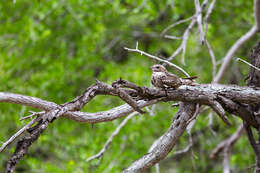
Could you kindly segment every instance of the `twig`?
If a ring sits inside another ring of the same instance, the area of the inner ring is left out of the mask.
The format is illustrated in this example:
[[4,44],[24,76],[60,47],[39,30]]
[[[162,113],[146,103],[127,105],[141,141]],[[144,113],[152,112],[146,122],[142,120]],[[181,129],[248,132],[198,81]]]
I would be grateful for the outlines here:
[[260,71],[260,69],[257,67],[253,65],[242,59],[237,57],[236,60],[236,61],[240,61],[246,64],[259,71]]
[[36,122],[37,122],[38,119],[36,118],[32,120],[26,125],[17,132],[12,136],[5,142],[3,143],[0,149],[0,153],[10,144],[25,131],[29,128]]
[[208,26],[208,21],[211,14],[215,6],[216,0],[212,0],[212,2],[210,4],[205,17],[204,18],[204,27],[205,37],[206,37]]
[[179,40],[183,39],[183,37],[179,37],[168,35],[164,35],[164,37],[170,39],[175,40]]
[[174,152],[174,156],[184,154],[186,153],[190,150],[193,145],[193,142],[192,137],[189,133],[189,143],[188,144],[184,149],[180,150]]
[[182,64],[185,65],[185,57],[187,41],[189,37],[189,34],[191,30],[194,26],[196,24],[197,18],[200,14],[201,15],[202,10],[204,10],[205,7],[208,2],[208,0],[204,0],[202,4],[200,9],[201,9],[198,13],[196,11],[196,13],[193,17],[192,15],[192,20],[191,22],[186,29],[184,33],[182,38],[183,38],[181,45],[177,48],[174,52],[167,60],[169,61],[173,60],[176,56],[180,54],[182,50]]
[[45,113],[45,111],[40,112],[28,111],[32,114],[31,115],[20,118],[20,121],[22,121],[26,119],[32,118],[32,117],[41,115]]
[[225,114],[225,111],[221,104],[217,101],[215,100],[210,100],[209,103],[210,101],[210,105],[211,107],[224,122],[229,126],[231,126],[231,124],[227,118]]
[[247,134],[247,136],[252,147],[255,153],[258,153],[259,151],[259,147],[258,149],[257,143],[254,137],[251,127],[244,121],[243,123],[245,130]]
[[143,51],[138,49],[138,42],[136,43],[136,47],[135,49],[131,49],[126,47],[124,49],[130,52],[136,52],[142,55],[144,55],[152,59],[154,59],[158,61],[163,62],[172,67],[178,70],[184,74],[185,76],[190,77],[188,73],[186,72],[180,67],[168,61],[155,56],[147,53]]
[[162,31],[160,35],[162,36],[166,36],[164,35],[171,29],[178,25],[186,22],[190,20],[193,20],[191,19],[195,16],[191,16],[191,17],[178,21],[177,22],[170,25]]
[[119,35],[117,36],[110,41],[103,49],[102,52],[106,52],[116,45],[116,43],[120,40],[120,36]]
[[106,142],[103,148],[96,154],[90,157],[85,161],[88,162],[94,159],[98,159],[103,156],[103,155],[106,151],[111,143],[113,141],[114,137],[118,135],[122,127],[124,127],[128,121],[136,115],[138,114],[138,112],[134,112],[132,113],[124,119],[116,129],[111,135],[107,141]]
[[238,39],[229,50],[223,59],[223,62],[216,76],[213,81],[213,83],[217,83],[220,82],[220,81],[224,75],[224,74],[228,67],[230,62],[233,57],[233,56],[241,46],[251,39],[258,31],[258,29],[256,25],[254,25],[249,31]]
[[146,107],[147,113],[148,111],[150,116],[154,116],[155,115],[155,111],[156,105],[155,104],[153,105],[149,108],[150,107]]
[[225,148],[232,148],[232,147],[241,136],[244,130],[243,125],[244,124],[241,124],[233,135],[232,135],[217,145],[217,147],[211,152],[210,157],[211,159],[215,159],[219,154],[222,150],[223,152]]
[[174,59],[177,55],[181,53],[182,50],[182,64],[186,65],[185,64],[185,60],[184,59],[186,50],[186,46],[189,35],[189,34],[191,30],[195,24],[196,23],[196,19],[194,17],[192,21],[189,25],[185,31],[183,35],[183,39],[181,44],[175,51],[167,60],[170,61]]
[[231,148],[233,147],[225,147],[224,150],[223,166],[223,173],[230,173],[230,162]]
[[193,127],[195,123],[195,121],[196,121],[198,116],[200,112],[200,108],[199,110],[200,106],[200,104],[196,104],[196,110],[194,114],[191,119],[190,119],[185,123],[187,123],[187,127],[186,130],[189,135],[191,131],[191,130]]
[[200,34],[200,43],[203,44],[205,39],[205,34],[203,30],[202,21],[202,13],[200,4],[199,0],[194,0],[196,12],[197,20],[197,22]]
[[216,61],[214,53],[207,39],[205,39],[205,43],[211,58],[212,66],[212,72],[213,80],[215,78],[216,74]]
[[160,173],[160,168],[159,163],[156,163],[155,165],[156,173]]
[[214,131],[212,127],[213,123],[213,114],[210,110],[210,113],[208,115],[209,121],[208,122],[208,126],[211,132],[214,136],[216,136],[216,132]]
[[238,140],[241,136],[244,130],[243,125],[244,124],[240,124],[240,125],[234,134],[229,137],[220,143],[218,145],[212,152],[210,155],[211,160],[212,159],[215,159],[219,154],[222,150],[224,152],[223,165],[223,173],[229,173],[230,171],[230,167],[229,165],[231,152],[234,145]]

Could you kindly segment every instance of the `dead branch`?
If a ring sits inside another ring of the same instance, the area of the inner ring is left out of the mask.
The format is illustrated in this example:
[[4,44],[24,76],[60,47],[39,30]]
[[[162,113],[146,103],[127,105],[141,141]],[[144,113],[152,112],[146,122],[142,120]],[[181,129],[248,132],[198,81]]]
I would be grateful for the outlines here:
[[258,32],[258,29],[255,24],[248,32],[237,40],[229,50],[223,59],[223,62],[216,76],[213,81],[215,83],[219,82],[222,78],[224,73],[227,69],[232,58],[239,48],[249,40]]
[[[2,146],[2,150],[26,130],[30,133],[21,139],[17,144],[16,150],[7,164],[5,172],[13,172],[17,163],[27,152],[32,143],[36,141],[42,132],[48,127],[49,123],[62,116],[78,121],[94,123],[106,121],[110,121],[114,119],[119,118],[129,113],[136,111],[140,113],[144,113],[141,108],[163,101],[170,101],[174,100],[186,102],[181,104],[180,108],[167,132],[156,141],[147,154],[135,162],[123,172],[139,172],[154,165],[164,158],[172,149],[192,119],[195,109],[195,104],[202,104],[210,106],[221,117],[223,121],[229,124],[228,120],[225,115],[225,111],[231,112],[243,119],[248,136],[256,154],[260,154],[256,141],[253,136],[250,125],[259,129],[257,120],[255,118],[254,113],[245,105],[259,105],[260,101],[260,92],[254,88],[211,84],[207,84],[194,86],[182,86],[177,90],[168,89],[167,94],[164,90],[141,87],[126,81],[120,81],[116,87],[107,85],[101,82],[98,82],[90,87],[80,96],[76,98],[71,102],[60,105],[33,97],[25,96],[16,94],[0,92],[0,102],[9,102],[33,107],[46,111],[30,122],[13,136]],[[223,63],[213,82],[216,83],[220,81],[229,64],[232,57],[239,48],[259,31],[260,19],[260,0],[255,0],[254,10],[255,12],[255,25],[231,47],[224,58]],[[98,94],[117,96],[127,103],[107,111],[94,113],[88,113],[80,112],[81,108]],[[199,1],[195,0],[196,13],[195,16],[184,33],[182,42],[179,48],[167,60],[171,60],[182,52],[182,61],[185,65],[184,59],[186,50],[186,46],[190,31],[196,23],[198,23],[200,34],[200,41],[204,42],[207,23],[206,23],[204,32],[202,25],[202,12],[209,0],[205,0],[200,7]],[[128,49],[145,55],[151,58],[170,64],[170,62],[151,55],[137,49]],[[205,21],[211,13],[215,3],[213,0],[207,14]],[[31,127],[35,122],[39,122],[35,126]],[[229,153],[230,150],[225,150],[225,153]],[[174,63],[172,66],[178,69]],[[211,53],[212,61],[214,60]],[[207,45],[209,50],[210,51],[209,45]],[[125,87],[129,89],[121,88]]]
[[[258,42],[256,46],[254,48],[251,55],[251,62],[252,66],[250,66],[250,71],[247,78],[248,80],[247,85],[253,87],[259,87],[260,81],[259,74],[260,76],[260,71],[256,70],[253,66],[259,68],[260,68],[260,50],[260,42]],[[253,134],[252,131],[251,125],[250,125],[245,121],[243,121],[243,122],[246,132],[248,138],[252,148],[253,148],[254,153],[255,157],[255,168],[254,173],[260,173],[260,127],[256,128],[257,132],[257,139],[255,139]],[[259,125],[259,113],[260,111],[259,104],[255,104],[257,105],[248,105],[249,109],[256,117],[257,122]]]
[[193,141],[191,133],[191,130],[195,124],[197,119],[200,112],[199,113],[200,109],[200,105],[198,104],[197,103],[195,112],[193,116],[194,117],[191,117],[187,123],[189,125],[186,128],[187,133],[188,135],[188,139],[189,137],[188,143],[186,147],[184,149],[180,150],[174,152],[174,156],[186,153],[187,152],[188,152],[193,145]]
[[[231,102],[237,103],[258,104],[260,101],[260,91],[256,89],[248,87],[242,87],[230,85],[210,84],[204,84],[193,86],[182,86],[177,90],[169,89],[166,94],[164,90],[157,89],[145,87],[141,87],[124,80],[120,80],[116,82],[118,82],[122,87],[126,87],[130,88],[129,93],[131,95],[139,96],[144,99],[149,99],[149,101],[139,100],[137,104],[139,108],[148,106],[157,103],[163,99],[175,101],[184,101],[210,105],[210,101],[220,99],[221,104],[225,110],[229,111],[235,114],[240,111],[241,104],[238,106],[233,108],[229,106],[230,110],[226,106],[234,104]],[[132,107],[128,105],[121,105],[110,110],[101,112],[91,113],[76,111],[68,111],[63,114],[64,117],[77,121],[82,122],[95,123],[107,121],[110,121],[114,119],[119,118],[134,111]],[[10,93],[0,92],[0,102],[6,102],[19,104],[41,109],[48,111],[57,108],[57,104],[33,97]],[[228,103],[227,99],[233,101]],[[116,93],[111,93],[112,96]],[[242,119],[247,117],[241,117]],[[225,98],[225,101],[222,99]]]
[[122,128],[123,127],[125,126],[128,121],[136,115],[139,113],[135,112],[132,113],[124,119],[116,129],[111,135],[109,138],[106,142],[102,149],[96,154],[90,157],[85,161],[88,162],[95,159],[98,159],[103,156],[104,152],[105,153],[109,146],[112,142],[115,136],[117,136],[120,131]]
[[165,35],[164,37],[168,39],[176,40],[180,40],[184,38],[183,37],[179,37],[170,35]]
[[167,60],[170,61],[174,59],[174,58],[182,52],[182,64],[185,65],[185,61],[184,59],[186,51],[186,47],[188,38],[189,38],[189,34],[191,30],[194,26],[196,22],[196,18],[194,18],[190,24],[189,24],[182,37],[182,41],[181,45],[177,48]]
[[32,114],[31,115],[20,118],[20,121],[22,121],[26,119],[29,119],[30,117],[30,119],[35,116],[39,116],[44,114],[45,112],[46,111],[38,112],[30,111],[28,112]]
[[255,66],[240,58],[236,58],[236,61],[240,61],[244,63],[257,70],[260,71],[260,69],[259,68]]
[[[125,92],[119,88],[110,86],[96,80],[96,83],[88,88],[86,90],[82,95],[76,98],[72,101],[64,104],[53,109],[47,112],[41,116],[37,118],[39,122],[34,127],[30,128],[26,126],[16,134],[20,135],[28,128],[29,135],[24,137],[20,140],[18,142],[14,153],[8,161],[6,167],[5,172],[14,172],[16,165],[19,161],[27,152],[32,143],[37,140],[43,131],[48,127],[49,123],[58,118],[67,112],[72,111],[79,110],[93,98],[98,94],[109,95],[117,96],[126,102],[135,110],[141,113],[143,112],[139,108],[137,103]],[[15,139],[16,135],[14,135],[12,139],[6,142],[3,147],[6,147],[6,144],[9,144]]]
[[224,152],[223,165],[223,172],[225,173],[229,173],[230,171],[230,157],[232,149],[234,145],[238,140],[241,136],[244,130],[243,124],[241,124],[238,128],[235,133],[220,143],[218,145],[212,152],[210,155],[211,160],[212,159],[215,159],[219,154],[222,150]]
[[205,44],[207,48],[211,58],[212,66],[212,72],[213,80],[215,78],[216,74],[216,68],[217,66],[215,56],[210,44],[206,38],[205,39]]
[[16,133],[5,142],[4,142],[0,148],[0,152],[1,152],[10,144],[24,132],[28,129],[36,122],[37,122],[37,118],[36,118],[32,120],[26,125],[22,128]]
[[212,2],[210,4],[205,17],[204,18],[204,29],[205,35],[206,37],[208,26],[208,21],[211,14],[215,6],[216,0],[212,0]]
[[232,46],[228,51],[223,59],[223,62],[216,76],[213,81],[215,83],[219,83],[222,78],[224,73],[227,69],[232,58],[239,48],[249,40],[258,32],[259,32],[260,18],[260,0],[254,0],[254,8],[255,24],[249,31],[238,39]]
[[202,11],[199,0],[194,0],[196,12],[197,20],[197,22],[200,34],[200,40],[201,44],[203,44],[205,40],[205,35],[203,34],[205,34],[203,30],[202,21]]
[[191,16],[191,17],[181,20],[177,21],[177,22],[170,25],[162,31],[160,35],[163,36],[165,36],[168,31],[178,25],[189,21],[195,16]]
[[138,44],[137,42],[136,47],[135,49],[132,49],[125,47],[125,51],[126,50],[130,52],[136,52],[142,55],[144,55],[150,58],[158,61],[161,62],[165,63],[170,66],[174,68],[183,73],[186,77],[190,77],[188,73],[186,72],[180,67],[168,61],[155,56],[147,53],[143,51],[138,49]]
[[254,0],[254,14],[256,26],[258,29],[259,31],[260,27],[260,1],[258,0]]
[[179,110],[176,115],[175,115],[171,125],[165,134],[158,139],[154,144],[152,149],[146,154],[142,157],[130,165],[127,169],[122,172],[126,173],[130,172],[133,173],[142,172],[146,169],[149,168],[167,156],[168,154],[172,149],[178,140],[179,138],[185,130],[187,126],[187,122],[193,116],[195,111],[196,105],[191,103],[182,103]]
[[[19,140],[15,151],[9,160],[6,167],[6,171],[10,172],[14,171],[15,167],[18,162],[27,152],[32,143],[37,140],[40,135],[48,126],[50,122],[62,116],[75,120],[95,123],[105,121],[110,121],[135,111],[140,111],[140,108],[162,101],[177,101],[188,102],[182,105],[177,116],[176,121],[174,121],[169,131],[177,134],[172,134],[175,139],[168,139],[168,137],[163,137],[157,145],[159,146],[163,145],[168,147],[160,151],[162,152],[156,154],[152,152],[148,154],[149,160],[145,156],[134,164],[136,169],[136,163],[145,163],[141,169],[149,167],[165,157],[172,148],[189,123],[190,118],[189,113],[194,104],[210,105],[214,111],[218,113],[223,120],[227,123],[229,122],[224,115],[225,113],[224,108],[227,112],[231,110],[250,125],[256,127],[254,116],[250,117],[251,114],[244,117],[237,112],[240,110],[228,106],[235,104],[260,104],[260,90],[253,88],[228,85],[208,84],[204,84],[192,86],[185,85],[178,88],[177,90],[169,88],[166,93],[164,89],[157,89],[139,86],[133,83],[121,79],[116,81],[110,86],[104,83],[98,81],[87,89],[83,94],[72,101],[61,105],[35,98],[16,94],[0,92],[0,102],[7,102],[25,105],[42,109],[47,112],[38,116],[38,124],[28,129],[29,135],[26,136]],[[86,113],[78,111],[86,104],[97,95],[106,95],[117,96],[129,104],[123,105],[107,111],[95,113]],[[178,119],[178,114],[182,115],[182,118]],[[138,97],[139,101],[134,100]],[[128,169],[132,170],[131,165]],[[8,144],[11,143],[9,139]],[[159,148],[153,150],[159,150]]]
[[189,36],[189,34],[191,30],[194,26],[197,22],[198,23],[200,30],[201,37],[201,42],[205,41],[204,40],[205,34],[203,31],[201,15],[202,12],[205,8],[208,3],[208,0],[204,0],[201,6],[200,7],[199,1],[195,0],[195,5],[196,13],[192,16],[192,20],[186,29],[182,37],[182,39],[183,39],[181,44],[173,53],[167,60],[170,61],[172,60],[178,55],[182,52],[182,64],[185,65],[185,59],[186,47]]
[[241,136],[244,130],[243,125],[244,124],[241,124],[233,135],[232,135],[217,145],[217,147],[211,152],[210,157],[212,159],[216,159],[214,158],[218,157],[219,153],[225,149],[223,148],[231,148],[235,143]]

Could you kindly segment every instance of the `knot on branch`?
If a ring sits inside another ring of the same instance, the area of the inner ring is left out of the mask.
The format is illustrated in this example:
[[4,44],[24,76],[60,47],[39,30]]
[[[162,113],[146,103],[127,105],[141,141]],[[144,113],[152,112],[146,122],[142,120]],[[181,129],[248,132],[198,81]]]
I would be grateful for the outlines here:
[[111,86],[115,88],[118,87],[123,86],[128,82],[124,80],[120,77],[120,79],[113,82]]
[[135,84],[125,80],[124,81],[121,77],[120,79],[115,81],[115,82],[112,83],[112,87],[116,87],[129,88],[134,90],[138,92],[139,95],[143,95],[148,92],[145,91],[145,87],[141,87]]

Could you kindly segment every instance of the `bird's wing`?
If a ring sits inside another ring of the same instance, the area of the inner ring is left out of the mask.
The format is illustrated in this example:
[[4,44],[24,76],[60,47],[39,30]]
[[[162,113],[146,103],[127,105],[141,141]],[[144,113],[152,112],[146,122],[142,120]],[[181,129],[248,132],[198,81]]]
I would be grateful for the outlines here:
[[195,79],[199,77],[195,76],[192,76],[194,77],[190,77],[182,78],[180,79],[182,84],[185,85],[196,85],[194,78]]
[[179,77],[177,75],[167,72],[166,73],[167,78],[174,80],[179,79]]
[[176,87],[180,85],[181,83],[181,81],[179,77],[178,76],[168,72],[166,73],[166,77],[163,79],[162,80],[163,83],[168,86],[172,87]]
[[151,81],[152,85],[156,86],[154,85],[156,85],[155,82],[154,76],[152,76],[152,80]]

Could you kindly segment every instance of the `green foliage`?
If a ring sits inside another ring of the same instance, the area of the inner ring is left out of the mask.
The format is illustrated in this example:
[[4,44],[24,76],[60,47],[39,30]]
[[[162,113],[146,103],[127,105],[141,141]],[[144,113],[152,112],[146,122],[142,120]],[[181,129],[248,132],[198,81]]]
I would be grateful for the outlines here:
[[[166,27],[172,23],[191,16],[194,12],[194,4],[189,1],[176,1],[174,7],[170,6],[171,0],[154,1],[148,1],[142,6],[143,0],[106,1],[82,0],[71,0],[65,1],[51,0],[29,1],[19,0],[14,4],[9,0],[1,0],[0,5],[0,91],[12,92],[41,98],[61,104],[70,100],[81,93],[94,82],[96,78],[109,84],[121,77],[144,86],[149,86],[151,73],[149,66],[156,62],[142,56],[124,51],[123,47],[134,47],[136,42],[139,41],[139,48],[152,54],[159,55],[171,55],[181,42],[180,40],[167,40],[160,38],[159,34]],[[29,153],[18,165],[17,172],[76,172],[119,172],[136,159],[146,153],[153,141],[165,132],[169,126],[176,109],[171,108],[169,103],[157,104],[154,116],[144,115],[139,115],[135,117],[124,127],[101,159],[86,163],[86,159],[99,151],[114,130],[122,120],[117,120],[110,122],[95,124],[93,129],[89,124],[81,124],[63,118],[52,123],[37,142],[30,148]],[[222,160],[209,160],[209,155],[216,145],[235,131],[235,125],[231,128],[227,127],[215,116],[213,129],[218,133],[215,137],[208,129],[208,112],[201,114],[192,132],[195,143],[192,151],[176,158],[170,154],[168,158],[160,164],[161,172],[222,172]],[[253,1],[240,1],[218,1],[210,19],[207,36],[215,53],[217,60],[221,60],[231,45],[253,25]],[[198,31],[195,26],[190,35],[186,53],[186,66],[181,65],[181,56],[172,61],[181,66],[192,75],[198,75],[200,83],[209,83],[212,79],[212,69],[210,57],[205,47],[198,44]],[[0,103],[0,122],[1,126],[0,141],[5,141],[26,123],[18,121],[21,116],[29,115],[28,111],[33,109],[28,107],[4,103]],[[254,163],[253,154],[247,139],[244,135],[235,146],[231,160],[232,168],[238,172]],[[84,107],[83,111],[92,112],[106,110],[123,103],[119,98],[99,96],[90,103]],[[246,65],[234,62],[222,82],[244,84],[242,79],[246,77],[248,70]],[[257,37],[249,42],[238,52],[237,56],[248,58],[251,47],[256,43]],[[7,160],[14,151],[14,144],[0,155],[0,173]],[[185,23],[171,30],[169,33],[180,37],[189,23]],[[186,133],[180,140],[175,150],[184,148],[188,140]],[[232,119],[233,125],[241,123],[236,117]],[[155,172],[154,167],[151,172]]]

